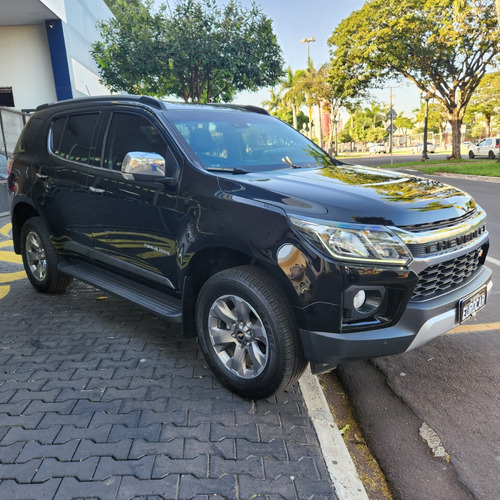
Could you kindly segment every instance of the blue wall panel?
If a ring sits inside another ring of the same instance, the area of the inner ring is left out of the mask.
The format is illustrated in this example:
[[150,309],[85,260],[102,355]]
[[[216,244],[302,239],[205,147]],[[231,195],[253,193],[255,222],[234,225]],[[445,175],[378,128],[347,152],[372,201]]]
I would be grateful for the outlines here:
[[70,77],[66,47],[62,24],[61,20],[50,20],[46,22],[46,27],[52,64],[53,73],[57,98],[58,100],[71,99],[73,96]]

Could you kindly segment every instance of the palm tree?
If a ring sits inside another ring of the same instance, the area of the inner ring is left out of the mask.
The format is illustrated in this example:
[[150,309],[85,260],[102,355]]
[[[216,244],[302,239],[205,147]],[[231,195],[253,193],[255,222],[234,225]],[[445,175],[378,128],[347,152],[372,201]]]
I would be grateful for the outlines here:
[[270,94],[269,100],[265,101],[262,102],[262,106],[266,108],[271,114],[277,112],[277,111],[280,107],[282,102],[282,98],[280,94],[281,93],[276,93],[274,89],[269,90]]
[[372,101],[369,108],[364,108],[364,112],[366,119],[369,123],[371,128],[374,129],[378,126],[376,125],[383,123],[384,119],[385,119],[384,108]]
[[297,86],[297,82],[303,75],[305,71],[297,70],[294,74],[289,66],[287,70],[286,76],[281,86],[281,90],[284,94],[282,100],[284,104],[290,105],[292,110],[293,122],[293,126],[296,130],[298,128],[297,117],[297,110],[305,101],[305,97],[304,95]]
[[[309,115],[310,123],[312,120],[312,106],[318,106],[321,117],[321,112],[323,104],[331,101],[331,87],[328,81],[329,66],[325,64],[317,71],[312,65],[298,77],[296,83],[296,88],[298,92],[305,96],[305,102],[309,108]],[[321,123],[319,129],[320,134],[319,138],[322,146],[323,141]]]

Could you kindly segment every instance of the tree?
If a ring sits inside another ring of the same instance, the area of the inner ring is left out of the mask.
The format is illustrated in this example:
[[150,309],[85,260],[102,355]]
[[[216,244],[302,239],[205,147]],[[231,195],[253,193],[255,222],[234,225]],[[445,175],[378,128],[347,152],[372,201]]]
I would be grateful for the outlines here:
[[119,11],[119,2],[124,1],[128,4],[133,4],[138,7],[142,5],[142,4],[141,0],[104,0],[109,9],[114,13],[112,14],[114,14]]
[[281,87],[282,92],[284,92],[283,98],[283,103],[290,105],[292,112],[292,124],[295,129],[299,129],[300,127],[298,123],[298,108],[305,103],[305,95],[297,88],[297,83],[304,74],[304,70],[297,70],[294,74],[290,66],[286,72],[285,78],[282,82]]
[[399,114],[394,120],[394,124],[403,136],[404,137],[404,141],[405,147],[408,143],[408,133],[414,128],[414,124],[411,118],[407,117],[406,118],[403,114]]
[[[282,107],[272,114],[281,120],[293,126],[294,124],[294,118],[292,110],[289,108]],[[308,121],[308,117],[299,109],[295,117],[297,126],[297,130],[301,130],[307,126]]]
[[464,15],[459,20],[455,18],[454,0],[373,0],[341,22],[330,38],[335,65],[347,72],[360,90],[365,90],[371,86],[379,84],[396,75],[410,80],[423,92],[427,93],[444,106],[453,132],[452,158],[460,158],[460,127],[468,104],[474,92],[489,66],[494,63],[499,50],[500,32],[493,0],[473,0],[464,7]]
[[219,7],[216,0],[182,0],[171,9],[166,5],[153,12],[153,0],[143,2],[120,0],[113,0],[114,19],[99,24],[102,41],[93,44],[92,54],[98,64],[102,81],[113,91],[125,91],[135,94],[150,94],[161,97],[171,95],[180,97],[187,102],[230,102],[237,91],[247,90],[254,91],[262,87],[275,85],[284,73],[282,53],[272,28],[272,21],[254,4],[248,9],[243,9],[237,0],[231,0],[223,7]]
[[[447,122],[446,115],[446,111],[443,107],[441,103],[429,102],[428,109],[428,131],[435,133],[443,133],[446,127]],[[422,124],[420,127],[415,127],[417,133],[423,132],[423,125],[424,120],[425,116],[425,104],[421,102],[420,108],[416,112],[416,122]]]
[[272,90],[269,90],[270,95],[268,100],[262,102],[262,106],[266,108],[271,114],[275,113],[280,107],[282,104],[282,98],[280,94],[276,93],[274,89],[270,89]]
[[370,104],[370,107],[365,108],[364,111],[365,116],[369,123],[369,125],[373,130],[379,125],[384,123],[385,117],[384,108],[378,104],[372,101]]
[[[328,75],[329,67],[326,65],[321,66],[317,71],[311,62],[307,70],[300,72],[297,76],[294,86],[295,92],[299,95],[304,96],[305,102],[309,108],[309,119],[310,123],[309,127],[311,127],[312,118],[312,114],[311,110],[312,106],[318,106],[321,116],[324,103],[330,103],[331,97],[331,88],[327,79]],[[323,146],[322,128],[320,124],[318,129],[320,133],[319,138],[320,146]]]
[[495,72],[485,75],[472,97],[469,106],[468,111],[474,114],[480,114],[483,118],[485,122],[487,131],[486,135],[491,137],[491,124],[492,118],[500,113],[500,72]]

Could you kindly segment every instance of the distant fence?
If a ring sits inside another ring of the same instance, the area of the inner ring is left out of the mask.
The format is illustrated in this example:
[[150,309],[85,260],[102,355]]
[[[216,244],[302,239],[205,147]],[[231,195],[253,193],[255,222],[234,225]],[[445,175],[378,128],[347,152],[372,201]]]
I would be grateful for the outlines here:
[[30,114],[24,112],[18,111],[8,108],[0,107],[0,214],[7,212],[9,207],[7,186],[6,179],[6,172],[7,158],[12,154],[18,139]]
[[8,108],[0,107],[0,153],[7,157],[12,154],[20,134],[30,114],[24,112],[18,111]]

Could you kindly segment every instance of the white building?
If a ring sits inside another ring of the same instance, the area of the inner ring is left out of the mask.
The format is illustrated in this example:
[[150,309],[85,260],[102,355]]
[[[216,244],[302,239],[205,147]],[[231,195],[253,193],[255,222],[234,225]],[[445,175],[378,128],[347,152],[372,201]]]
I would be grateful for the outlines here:
[[32,109],[43,103],[90,95],[109,94],[106,88],[99,83],[97,66],[90,54],[91,44],[99,38],[96,22],[108,19],[113,16],[103,0],[0,0],[0,106],[6,106],[18,109]]

